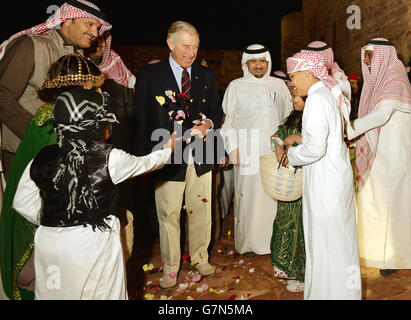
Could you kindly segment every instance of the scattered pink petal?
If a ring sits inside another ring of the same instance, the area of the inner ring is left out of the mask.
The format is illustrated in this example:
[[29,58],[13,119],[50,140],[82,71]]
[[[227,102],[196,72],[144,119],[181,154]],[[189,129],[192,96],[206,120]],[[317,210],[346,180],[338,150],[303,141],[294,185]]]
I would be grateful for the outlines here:
[[175,273],[177,272],[173,272],[169,274],[170,279],[171,278],[175,278],[177,274]]
[[229,256],[230,255],[234,255],[232,254],[234,253],[232,249],[227,255]]
[[248,266],[252,265],[252,262],[248,262],[247,265]]
[[244,260],[240,260],[238,263],[239,265],[240,263],[240,265],[244,263]]
[[192,280],[195,284],[196,283],[200,282],[202,279],[202,278],[201,274],[199,274],[197,275],[192,278]]
[[184,290],[186,290],[189,286],[190,285],[186,283],[183,283],[179,284],[179,289]]
[[202,284],[204,285],[201,285],[201,287],[204,291],[208,289],[210,287],[206,284]]

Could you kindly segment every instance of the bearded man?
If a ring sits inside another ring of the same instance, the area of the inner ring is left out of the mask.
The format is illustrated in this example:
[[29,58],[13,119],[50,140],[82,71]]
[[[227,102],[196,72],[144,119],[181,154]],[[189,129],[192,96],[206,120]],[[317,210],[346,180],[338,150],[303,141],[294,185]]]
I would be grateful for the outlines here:
[[223,138],[226,151],[230,156],[231,161],[234,165],[234,182],[235,186],[234,211],[235,223],[234,228],[236,250],[247,257],[258,254],[262,255],[270,253],[270,243],[273,223],[277,210],[277,202],[264,192],[260,172],[260,156],[267,154],[273,154],[270,146],[270,137],[277,128],[293,110],[290,93],[285,83],[281,80],[270,76],[271,68],[271,57],[268,49],[261,45],[255,44],[246,48],[243,54],[242,61],[243,77],[232,81],[227,88],[223,102],[223,110],[226,116],[221,132]]
[[44,103],[37,97],[37,92],[41,87],[50,66],[62,56],[72,53],[83,54],[83,49],[90,47],[92,43],[99,35],[113,27],[106,21],[106,16],[96,5],[84,0],[69,0],[60,7],[56,14],[45,22],[32,28],[17,33],[0,45],[0,120],[3,124],[2,133],[2,148],[4,152],[4,165],[7,177],[11,167],[11,161],[28,125],[36,111]]
[[350,140],[359,138],[356,144],[356,167],[358,186],[358,190],[356,202],[357,214],[359,249],[361,261],[367,267],[379,268],[382,275],[392,274],[397,269],[411,269],[411,252],[409,246],[411,242],[411,200],[409,193],[411,186],[411,141],[409,137],[411,130],[411,88],[405,67],[398,57],[394,44],[384,38],[377,38],[369,41],[361,50],[362,74],[364,81],[358,112],[358,117],[347,128],[347,135]]
[[94,39],[112,27],[106,20],[104,13],[96,6],[88,1],[80,0],[69,0],[60,7],[56,14],[45,22],[32,28],[19,32],[0,45],[0,120],[3,124],[2,133],[2,146],[4,153],[4,161],[6,172],[10,172],[0,219],[0,262],[4,291],[9,299],[19,300],[34,299],[34,268],[33,241],[34,227],[14,211],[10,205],[20,177],[18,165],[10,166],[16,150],[25,133],[27,127],[36,112],[44,103],[38,96],[38,91],[42,86],[51,65],[63,56],[75,52],[83,55],[83,49],[90,47]]

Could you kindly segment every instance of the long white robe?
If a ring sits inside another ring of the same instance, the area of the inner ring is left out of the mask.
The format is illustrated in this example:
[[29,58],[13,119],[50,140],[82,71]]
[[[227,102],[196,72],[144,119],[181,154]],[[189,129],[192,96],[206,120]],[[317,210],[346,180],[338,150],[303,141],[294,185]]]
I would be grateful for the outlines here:
[[[106,222],[112,230],[101,231],[97,229],[93,231],[91,226],[84,227],[80,226],[63,228],[39,226],[36,232],[34,240],[35,268],[35,300],[123,300],[128,299],[125,273],[125,265],[120,238],[120,223],[117,217],[111,216]],[[136,157],[114,148],[109,155],[109,172],[113,183],[117,184],[125,180],[152,170],[160,169],[166,162],[171,154],[171,149],[160,150],[144,157]],[[13,204],[15,210],[32,223],[39,225],[42,208],[42,200],[39,193],[39,189],[30,177],[31,161],[23,173],[17,189]]]
[[[376,155],[363,187],[359,188],[356,199],[360,262],[366,266],[383,269],[411,269],[411,171],[410,167],[411,161],[411,113],[398,111],[398,102],[391,100],[382,100],[370,114],[365,117],[355,120],[352,127],[347,128],[348,139],[352,139],[365,132],[371,144],[376,150]],[[368,131],[377,127],[381,128],[378,141]]]
[[353,175],[349,157],[349,153],[343,139],[343,120],[335,99],[322,82],[318,82],[309,89],[303,115],[302,132],[302,144],[289,149],[288,156],[290,164],[294,166],[303,166],[303,216],[306,256],[305,288],[304,299],[361,299],[361,275],[359,263],[355,213]]
[[260,169],[260,155],[274,154],[271,150],[270,137],[293,109],[289,90],[282,80],[271,77],[266,77],[259,79],[249,76],[232,81],[226,91],[223,102],[223,110],[226,116],[221,132],[224,139],[225,149],[229,153],[238,147],[240,167],[234,167],[234,182],[235,186],[234,205],[234,233],[236,250],[240,253],[251,252],[259,254],[269,254],[273,223],[277,209],[277,202],[265,193],[261,180]]

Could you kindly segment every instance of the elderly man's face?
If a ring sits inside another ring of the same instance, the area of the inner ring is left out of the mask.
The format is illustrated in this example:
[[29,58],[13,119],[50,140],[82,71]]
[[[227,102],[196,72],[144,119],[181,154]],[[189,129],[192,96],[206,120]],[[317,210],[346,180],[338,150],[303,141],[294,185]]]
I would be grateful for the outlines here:
[[181,67],[185,68],[189,68],[194,62],[197,56],[199,45],[199,39],[197,35],[186,31],[181,31],[178,36],[175,42],[171,39],[167,39],[167,43],[171,51],[171,54],[173,58]]
[[366,50],[364,56],[364,65],[365,63],[371,72],[371,66],[373,55],[373,51],[371,50]]
[[265,57],[264,58],[252,59],[248,60],[246,64],[250,73],[257,78],[261,78],[267,73],[268,67],[268,62]]
[[94,19],[90,18],[81,18],[77,19],[70,19],[65,22],[62,29],[63,33],[75,44],[82,48],[89,48],[94,40],[98,37],[101,26],[100,22]]

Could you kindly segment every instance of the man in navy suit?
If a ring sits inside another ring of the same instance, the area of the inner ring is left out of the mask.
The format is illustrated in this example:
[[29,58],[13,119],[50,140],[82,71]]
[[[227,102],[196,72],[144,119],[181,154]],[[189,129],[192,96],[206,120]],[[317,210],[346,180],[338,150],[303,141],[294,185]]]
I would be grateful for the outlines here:
[[167,43],[171,52],[168,58],[158,63],[145,65],[138,71],[134,102],[134,117],[136,121],[135,151],[137,155],[146,155],[166,142],[166,135],[176,131],[181,138],[176,147],[170,163],[161,170],[151,174],[155,180],[155,199],[160,232],[160,242],[162,262],[164,263],[163,276],[160,286],[164,289],[176,287],[181,258],[180,245],[180,215],[183,199],[185,200],[188,224],[189,251],[192,263],[203,276],[215,275],[215,268],[209,264],[208,249],[211,236],[211,226],[212,172],[217,156],[213,144],[217,139],[214,131],[221,123],[223,114],[214,73],[213,71],[195,62],[199,45],[199,34],[191,24],[181,21],[175,21],[168,30]]

